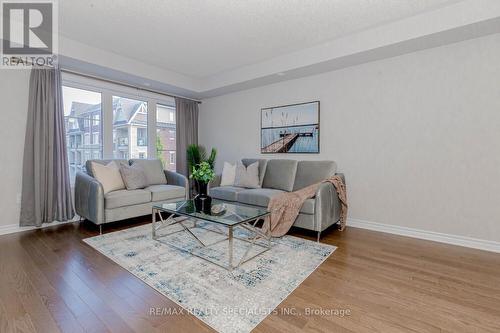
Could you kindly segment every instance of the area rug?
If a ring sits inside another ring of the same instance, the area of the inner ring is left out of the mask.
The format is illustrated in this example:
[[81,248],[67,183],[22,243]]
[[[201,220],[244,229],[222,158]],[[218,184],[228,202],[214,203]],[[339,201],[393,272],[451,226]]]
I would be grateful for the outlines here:
[[[249,332],[254,328],[268,315],[326,259],[335,251],[336,247],[291,236],[287,236],[273,240],[271,249],[230,272],[218,266],[179,250],[167,244],[177,244],[183,248],[199,247],[193,237],[184,232],[176,233],[162,237],[159,241],[152,239],[150,224],[85,239],[85,242],[191,313],[217,331],[225,333],[240,332]],[[204,242],[211,243],[224,236],[210,231],[212,224],[198,222],[199,227],[191,230]],[[222,262],[227,259],[228,247],[227,242],[221,242],[204,254]],[[235,241],[235,259],[243,254],[248,244],[241,241]],[[248,236],[245,231],[235,228],[235,236],[242,237]],[[171,233],[175,226],[164,231],[165,235]]]

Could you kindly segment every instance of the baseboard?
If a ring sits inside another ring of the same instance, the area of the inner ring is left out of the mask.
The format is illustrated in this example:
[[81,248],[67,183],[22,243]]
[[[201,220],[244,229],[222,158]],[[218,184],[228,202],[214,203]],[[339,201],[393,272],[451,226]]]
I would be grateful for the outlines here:
[[[498,253],[500,253],[500,242],[479,239],[430,231],[385,224],[357,219],[349,218],[347,222],[347,226],[358,228],[393,234],[402,236],[433,241],[460,246],[488,251]],[[78,221],[78,219],[61,222],[56,222],[49,224],[45,224],[40,227],[21,227],[17,224],[13,224],[2,226],[0,226],[0,235],[4,235],[14,233],[49,227]]]
[[500,242],[478,239],[462,236],[435,232],[398,226],[379,223],[357,219],[353,219],[349,218],[347,222],[347,226],[352,227],[366,229],[381,232],[393,234],[415,238],[433,241],[460,246],[477,249],[493,252],[500,253]]
[[17,224],[12,224],[1,226],[0,227],[0,236],[3,235],[20,232],[38,229],[42,229],[48,227],[64,224],[68,223],[72,223],[78,221],[78,219],[74,219],[72,220],[60,222],[55,222],[48,224],[44,224],[40,227],[22,227]]

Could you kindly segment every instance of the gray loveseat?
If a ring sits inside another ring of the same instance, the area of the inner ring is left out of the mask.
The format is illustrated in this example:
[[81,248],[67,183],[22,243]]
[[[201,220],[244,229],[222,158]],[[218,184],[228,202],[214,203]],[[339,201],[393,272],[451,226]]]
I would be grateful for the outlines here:
[[[257,161],[259,162],[259,173],[261,188],[257,189],[249,189],[231,186],[220,186],[220,175],[210,185],[210,195],[214,198],[221,200],[262,207],[267,207],[271,197],[280,193],[295,191],[335,175],[339,175],[345,182],[344,175],[336,173],[337,167],[334,161],[302,161],[278,159],[243,159],[242,163],[247,166]],[[341,205],[336,191],[332,183],[323,183],[319,187],[314,198],[306,200],[293,226],[316,231],[318,242],[322,231],[339,222]]]
[[[166,184],[158,184],[158,181],[151,180],[149,186],[143,189],[131,190],[120,190],[114,191],[104,194],[102,186],[93,176],[91,166],[92,162],[106,164],[113,160],[88,160],[86,164],[87,173],[81,172],[77,172],[75,183],[75,203],[76,213],[81,217],[89,220],[100,226],[100,230],[102,233],[102,224],[134,217],[151,214],[153,204],[173,202],[187,199],[187,191],[188,181],[186,177],[178,173],[166,170],[164,170],[166,180]],[[148,176],[148,171],[158,167],[159,162],[161,167],[161,161],[152,159],[148,160],[143,159],[121,160],[118,159],[114,161],[121,163],[127,163],[131,165],[135,163],[139,164],[145,171],[147,180],[157,178]]]

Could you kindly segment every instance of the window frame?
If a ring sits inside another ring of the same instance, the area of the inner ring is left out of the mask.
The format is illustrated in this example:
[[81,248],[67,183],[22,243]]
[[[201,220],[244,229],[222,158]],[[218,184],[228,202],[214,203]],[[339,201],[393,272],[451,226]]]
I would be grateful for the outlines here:
[[147,102],[147,157],[156,156],[156,112],[158,104],[175,107],[175,99],[172,97],[129,87],[97,79],[94,79],[70,73],[62,73],[62,85],[68,87],[96,92],[101,94],[101,133],[102,159],[113,159],[113,115],[112,100],[113,96],[117,96],[131,99],[135,99]]

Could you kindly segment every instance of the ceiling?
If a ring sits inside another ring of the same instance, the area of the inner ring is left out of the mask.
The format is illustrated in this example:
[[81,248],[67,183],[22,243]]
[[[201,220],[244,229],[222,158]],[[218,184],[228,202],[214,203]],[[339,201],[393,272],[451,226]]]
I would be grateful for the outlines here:
[[136,86],[195,99],[203,99],[236,91],[330,71],[500,32],[500,0],[147,0],[59,0],[59,61],[62,68]]
[[459,2],[459,0],[255,0],[249,1],[217,0],[59,0],[59,34],[75,41],[128,58],[134,59],[153,66],[195,78],[205,78],[321,44],[334,39]]

